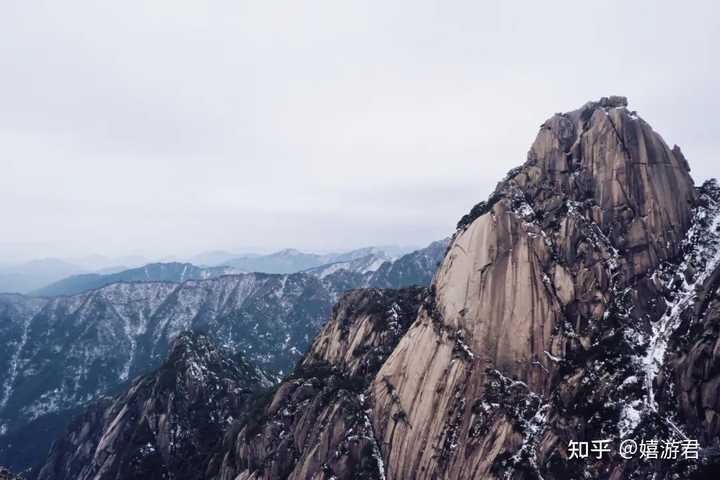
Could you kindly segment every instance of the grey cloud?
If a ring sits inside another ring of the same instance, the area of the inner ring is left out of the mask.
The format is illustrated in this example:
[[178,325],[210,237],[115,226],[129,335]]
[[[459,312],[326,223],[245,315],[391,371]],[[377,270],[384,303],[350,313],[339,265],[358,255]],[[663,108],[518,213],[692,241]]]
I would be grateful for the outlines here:
[[459,216],[488,194],[505,171],[522,163],[539,124],[551,114],[608,94],[622,94],[669,142],[681,145],[698,180],[715,175],[720,128],[713,115],[720,103],[715,47],[720,43],[719,7],[713,2],[694,2],[692,8],[672,2],[451,2],[331,2],[132,1],[118,2],[12,0],[4,3],[0,17],[0,196],[6,227],[0,261],[25,256],[140,253],[157,257],[217,248],[241,250],[244,245],[325,249],[380,243],[424,244],[450,232]]

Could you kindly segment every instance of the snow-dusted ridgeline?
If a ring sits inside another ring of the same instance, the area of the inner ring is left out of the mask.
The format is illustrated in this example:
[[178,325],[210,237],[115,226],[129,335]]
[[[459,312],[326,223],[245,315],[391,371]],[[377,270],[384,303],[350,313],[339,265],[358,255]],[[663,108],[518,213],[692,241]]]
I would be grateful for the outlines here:
[[[169,342],[181,331],[193,329],[208,333],[223,347],[244,353],[250,361],[280,376],[290,371],[330,315],[334,303],[342,292],[363,286],[370,282],[389,287],[429,283],[438,262],[443,255],[446,242],[441,241],[391,262],[369,249],[370,258],[358,257],[357,272],[341,268],[321,278],[317,273],[223,275],[223,268],[204,269],[182,264],[158,264],[123,273],[136,281],[115,283],[73,295],[48,299],[0,295],[0,316],[4,307],[12,314],[13,329],[5,338],[16,338],[0,348],[0,436],[7,440],[4,444],[25,451],[22,442],[13,440],[13,434],[25,435],[30,422],[44,429],[57,416],[116,389],[139,375],[157,366],[165,355]],[[0,464],[10,463],[19,456],[0,442]],[[191,278],[181,283],[141,281],[150,278]],[[88,286],[87,282],[70,282],[56,288]],[[379,257],[384,260],[376,270]],[[99,280],[94,277],[87,280],[91,283]],[[211,278],[197,279],[208,274]]]
[[[692,223],[682,244],[683,256],[677,264],[665,264],[652,274],[652,278],[662,291],[668,292],[672,299],[665,300],[666,310],[659,320],[651,324],[649,336],[633,328],[630,336],[635,344],[645,349],[645,354],[634,359],[638,373],[627,378],[624,383],[631,384],[638,381],[638,377],[642,378],[643,398],[628,399],[621,417],[620,432],[623,437],[631,435],[644,418],[659,411],[654,384],[658,375],[665,366],[667,353],[672,338],[682,321],[681,315],[689,308],[693,308],[697,300],[697,292],[720,266],[720,198],[711,193],[715,186],[715,181],[710,181],[701,188],[701,204],[695,208]],[[662,417],[680,437],[685,435],[672,419],[665,415]]]
[[667,303],[667,311],[660,320],[652,324],[652,333],[648,342],[647,353],[642,359],[643,370],[645,374],[644,383],[647,394],[644,405],[653,411],[658,411],[653,385],[654,381],[663,365],[671,337],[681,322],[681,314],[695,303],[698,288],[703,286],[712,273],[720,266],[720,203],[705,195],[706,206],[698,207],[692,225],[682,246],[687,252],[680,263],[673,271],[664,285],[667,290],[673,292],[673,300]]
[[[0,295],[0,312],[11,311],[17,339],[1,345],[0,360],[8,358],[0,377],[1,388],[0,395],[0,463],[23,470],[28,465],[12,463],[19,457],[13,448],[27,452],[22,443],[12,439],[34,422],[49,422],[57,426],[56,417],[100,396],[112,392],[136,376],[158,366],[173,338],[184,330],[200,330],[208,333],[223,346],[246,354],[253,362],[278,372],[289,370],[300,357],[329,315],[337,293],[317,278],[306,274],[281,275],[243,274],[174,284],[166,282],[146,283],[118,283],[73,296],[44,299]],[[36,447],[52,441],[57,431],[36,442]],[[38,309],[12,307],[18,304],[39,304]],[[287,340],[278,344],[278,338]]]

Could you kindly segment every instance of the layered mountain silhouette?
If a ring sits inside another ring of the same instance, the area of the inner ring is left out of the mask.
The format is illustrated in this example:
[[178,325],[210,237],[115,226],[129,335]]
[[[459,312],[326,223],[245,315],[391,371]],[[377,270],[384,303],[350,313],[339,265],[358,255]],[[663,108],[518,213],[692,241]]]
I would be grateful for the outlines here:
[[219,349],[205,336],[183,332],[174,339],[171,345],[168,358],[159,369],[134,381],[127,392],[114,399],[104,398],[98,401],[81,417],[74,421],[70,428],[74,433],[72,441],[55,443],[47,465],[38,473],[38,478],[93,478],[98,475],[126,479],[196,478],[204,472],[204,461],[209,454],[220,448],[223,431],[250,406],[256,393],[272,384],[269,378],[261,371],[247,363],[242,357]]
[[[203,452],[202,467],[183,478],[228,480],[293,479],[631,479],[718,478],[720,352],[720,187],[712,180],[696,188],[680,148],[670,146],[619,97],[609,97],[564,114],[557,114],[544,122],[524,164],[510,172],[487,199],[462,218],[429,288],[363,289],[344,294],[293,372],[224,429],[222,440]],[[141,413],[121,418],[117,423],[94,420],[92,409],[59,440],[40,472],[43,479],[156,478],[114,476],[114,470],[103,471],[108,436],[114,431],[135,431],[149,418]],[[626,439],[671,441],[686,445],[697,442],[697,457],[656,458],[620,457],[618,447]],[[571,456],[570,443],[608,440],[610,451],[578,458]],[[68,468],[79,451],[89,459],[87,475]],[[135,443],[117,442],[113,452],[134,451]],[[158,455],[168,472],[174,466],[172,455]],[[153,475],[159,467],[135,470],[133,475]],[[114,398],[116,410],[133,390]]]
[[140,267],[108,273],[84,273],[67,277],[32,291],[30,295],[51,297],[73,295],[121,282],[183,282],[187,280],[200,280],[242,273],[268,273],[289,274],[303,272],[323,278],[333,273],[347,276],[344,281],[353,287],[384,284],[388,286],[418,284],[427,284],[447,244],[447,239],[432,244],[425,248],[395,258],[380,248],[370,247],[337,254],[322,255],[305,253],[290,249],[267,255],[255,255],[225,259],[226,265],[200,266],[185,262],[150,263]]
[[244,353],[248,360],[278,378],[290,372],[328,318],[339,295],[348,290],[374,284],[397,286],[429,284],[447,245],[445,240],[396,260],[383,262],[377,270],[336,268],[333,274],[324,276],[312,273],[278,274],[246,273],[229,275],[227,267],[198,268],[188,264],[155,264],[106,276],[79,277],[95,284],[72,282],[54,286],[56,294],[60,287],[82,287],[81,293],[51,298],[0,293],[0,334],[5,341],[0,347],[0,464],[20,471],[42,459],[51,443],[83,406],[99,396],[117,393],[135,377],[158,367],[167,354],[169,346],[180,332],[191,330],[205,333],[221,347]]
[[[223,264],[245,272],[286,273],[294,273],[320,267],[331,264],[346,263],[347,268],[351,267],[350,262],[355,260],[364,259],[369,270],[377,268],[383,261],[391,261],[397,257],[377,247],[368,247],[337,254],[321,254],[307,253],[294,249],[287,249],[266,255],[254,255],[237,257],[225,260]],[[373,261],[376,266],[372,269]]]
[[199,280],[240,273],[240,270],[230,267],[199,267],[189,263],[182,263],[172,262],[170,263],[153,263],[140,267],[107,274],[91,273],[75,275],[68,277],[33,291],[31,295],[48,297],[73,295],[90,290],[101,288],[114,283],[129,282],[174,282],[179,283],[189,280]]
[[82,267],[63,260],[52,258],[45,258],[26,262],[16,265],[4,265],[0,266],[0,292],[21,293],[26,293],[37,289],[68,276],[79,274],[86,270]]

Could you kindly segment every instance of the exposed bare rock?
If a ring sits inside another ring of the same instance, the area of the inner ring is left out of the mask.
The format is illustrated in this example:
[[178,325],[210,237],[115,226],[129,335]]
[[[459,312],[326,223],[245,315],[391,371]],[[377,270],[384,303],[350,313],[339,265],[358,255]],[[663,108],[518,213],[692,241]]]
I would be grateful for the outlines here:
[[[9,294],[0,294],[0,356],[0,463],[19,472],[44,459],[54,438],[66,428],[68,420],[79,414],[90,400],[126,388],[129,381],[158,367],[166,355],[169,343],[181,330],[204,331],[218,343],[242,352],[250,361],[282,377],[292,370],[328,318],[338,297],[342,292],[361,287],[398,288],[411,285],[429,285],[446,249],[449,238],[391,261],[380,250],[369,248],[332,256],[337,262],[310,272],[283,275],[255,273],[225,275],[233,270],[224,267],[198,268],[188,264],[153,264],[107,276],[90,275],[70,278],[44,292],[50,294],[81,292],[76,294],[54,298],[38,298]],[[285,250],[276,260],[294,262],[305,255]]]
[[[363,478],[347,465],[368,465],[367,459],[383,456],[377,474],[389,479],[492,479],[641,478],[701,475],[710,457],[706,452],[701,462],[679,462],[675,467],[621,460],[615,454],[573,461],[568,458],[569,441],[616,440],[632,435],[672,438],[683,436],[684,420],[698,432],[710,422],[710,435],[715,434],[717,385],[712,360],[716,337],[706,331],[692,334],[685,351],[677,346],[678,321],[674,312],[698,304],[692,285],[705,284],[716,266],[715,201],[705,187],[697,192],[679,148],[669,149],[660,136],[630,110],[624,97],[608,97],[569,113],[556,115],[544,123],[524,165],[510,172],[486,202],[481,202],[463,219],[413,324],[375,374],[350,352],[377,335],[364,320],[345,330],[342,312],[363,298],[346,298],[299,368],[297,378],[283,384],[267,404],[262,421],[242,428],[227,447],[219,469],[221,480],[257,478]],[[363,453],[337,444],[351,430],[367,441]],[[364,374],[357,387],[339,386],[340,378],[352,379],[358,371]],[[679,409],[675,407],[672,384],[679,385]],[[671,279],[679,275],[687,281],[675,289]],[[664,308],[674,294],[676,308]],[[673,350],[674,368],[664,352]],[[364,392],[357,399],[347,392]],[[302,369],[324,367],[309,373]]]
[[[720,188],[712,181],[696,189],[679,147],[670,148],[648,124],[628,109],[625,97],[607,97],[566,114],[557,114],[543,124],[524,165],[512,170],[487,200],[475,206],[460,222],[430,289],[358,290],[345,295],[293,374],[266,397],[257,400],[225,435],[223,445],[210,455],[203,474],[215,480],[330,479],[534,479],[557,480],[586,478],[650,480],[716,478],[720,467],[720,207]],[[617,456],[620,439],[699,440],[699,458],[671,462],[626,460]],[[610,454],[571,460],[568,449],[570,441],[589,442],[606,439],[613,442]]]
[[[672,371],[674,376],[675,393],[679,406],[679,415],[688,432],[696,438],[702,439],[706,444],[716,442],[720,434],[720,328],[720,298],[718,294],[718,278],[720,274],[718,269],[709,284],[712,291],[707,292],[709,302],[704,311],[694,311],[694,316],[698,323],[694,326],[695,332],[688,331],[684,339],[677,339],[681,342],[674,354]],[[698,303],[694,308],[701,307]]]
[[[701,476],[714,468],[712,449],[717,447],[717,382],[713,353],[718,348],[711,293],[698,297],[696,286],[714,293],[720,246],[720,198],[708,186],[696,190],[679,147],[672,149],[618,97],[608,97],[566,114],[557,114],[543,124],[524,165],[510,172],[487,201],[479,204],[461,220],[430,290],[410,327],[376,373],[349,352],[378,336],[363,320],[343,329],[343,313],[353,302],[342,304],[299,368],[296,378],[281,385],[258,423],[244,426],[232,439],[217,469],[222,480],[260,478],[362,478],[372,472],[370,459],[377,459],[376,475],[389,479],[681,478]],[[703,440],[703,455],[697,462],[683,461],[673,465],[619,459],[616,451],[601,458],[569,459],[569,441],[618,440],[629,437],[677,439],[693,432]],[[348,448],[342,441],[351,430],[359,437],[362,450]],[[363,373],[355,388],[345,382],[354,380],[358,371]],[[695,321],[681,325],[695,308]]]
[[158,370],[135,381],[127,392],[113,399],[107,398],[99,400],[82,416],[74,420],[64,437],[55,444],[46,463],[40,470],[37,478],[41,480],[58,480],[71,478],[76,480],[133,479],[202,479],[207,457],[218,448],[223,433],[229,424],[244,412],[254,392],[270,385],[270,381],[260,372],[240,358],[233,360],[202,335],[183,333],[173,342],[169,357]]
[[[434,283],[434,304],[425,308],[376,377],[372,386],[373,422],[382,443],[388,478],[533,478],[571,478],[575,475],[601,476],[609,471],[607,462],[588,462],[584,465],[567,465],[567,441],[619,436],[622,424],[624,389],[619,388],[635,363],[630,332],[646,332],[661,312],[651,308],[658,292],[648,277],[663,262],[676,257],[691,220],[696,194],[683,157],[676,155],[646,123],[626,109],[626,99],[611,97],[566,114],[557,114],[544,123],[523,167],[512,171],[486,203],[480,204],[462,221]],[[513,402],[490,401],[499,386],[509,390]],[[602,358],[604,372],[593,366]]]
[[383,462],[369,416],[370,409],[367,398],[367,387],[382,364],[416,316],[426,289],[421,288],[409,288],[400,290],[357,290],[346,295],[338,302],[330,319],[292,376],[280,385],[270,401],[264,406],[258,418],[252,419],[229,435],[225,450],[209,467],[209,473],[220,480],[253,479],[271,479],[344,478],[369,479],[384,478]]

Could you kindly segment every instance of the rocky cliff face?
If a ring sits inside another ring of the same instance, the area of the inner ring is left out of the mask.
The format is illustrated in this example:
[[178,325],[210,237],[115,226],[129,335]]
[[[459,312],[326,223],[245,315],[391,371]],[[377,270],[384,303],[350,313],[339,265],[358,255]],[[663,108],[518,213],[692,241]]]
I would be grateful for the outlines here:
[[[435,280],[433,307],[424,310],[374,380],[372,391],[373,417],[391,478],[627,478],[647,467],[612,458],[568,462],[567,446],[571,440],[585,441],[661,432],[672,436],[651,396],[657,364],[645,361],[647,351],[656,347],[654,339],[666,320],[665,287],[658,272],[680,257],[698,198],[687,163],[677,147],[670,149],[648,124],[627,109],[622,97],[588,104],[572,113],[556,115],[544,123],[524,165],[510,173],[491,197],[463,219]],[[711,259],[703,267],[711,272],[718,263]],[[664,364],[665,355],[658,355],[657,363]],[[393,420],[402,411],[403,421]],[[640,432],[641,422],[650,429]],[[715,215],[696,211],[696,216]]]
[[305,274],[282,275],[244,274],[182,283],[119,283],[74,296],[45,299],[0,295],[0,333],[6,341],[0,350],[0,381],[0,461],[17,470],[22,470],[41,458],[34,457],[66,426],[67,417],[75,414],[80,406],[102,395],[114,394],[136,376],[158,367],[168,351],[168,346],[174,337],[182,331],[190,329],[208,333],[220,344],[242,352],[254,363],[273,370],[290,370],[306,349],[329,315],[337,294],[316,278]]
[[[543,125],[524,165],[511,171],[490,197],[462,219],[429,290],[357,290],[343,297],[293,374],[231,426],[197,478],[222,480],[299,479],[568,479],[572,478],[633,479],[717,478],[720,468],[720,390],[720,188],[712,181],[696,188],[679,147],[669,148],[645,121],[629,110],[623,97],[609,97],[547,120]],[[622,440],[698,440],[698,459],[628,459],[617,455]],[[570,442],[611,441],[608,453],[571,459]]]
[[258,416],[239,426],[229,434],[224,450],[218,453],[208,469],[208,478],[235,480],[255,478],[345,478],[368,479],[383,478],[384,470],[381,449],[377,442],[369,416],[368,387],[380,367],[416,316],[427,290],[419,288],[408,288],[401,290],[358,290],[345,295],[336,306],[332,316],[292,376],[280,385]]
[[[20,471],[41,460],[53,440],[65,427],[69,418],[82,411],[83,405],[102,395],[113,394],[125,387],[130,379],[158,367],[175,335],[187,328],[206,332],[220,344],[245,353],[248,359],[266,369],[282,374],[289,372],[305,351],[330,314],[334,303],[342,292],[365,285],[369,278],[376,278],[387,286],[401,286],[420,282],[427,286],[445,249],[434,245],[382,265],[379,271],[358,271],[336,268],[328,275],[301,273],[288,275],[256,274],[229,275],[203,280],[188,280],[182,283],[158,282],[115,283],[74,295],[49,299],[0,294],[0,337],[6,341],[0,347],[0,462]],[[184,264],[164,264],[123,272],[113,279],[141,280],[144,275],[173,279],[222,273],[222,269],[207,270],[186,268]],[[347,254],[350,263],[361,254],[374,252],[364,250]]]
[[[646,122],[628,109],[624,97],[610,97],[565,114],[557,114],[544,123],[524,165],[510,172],[491,196],[461,220],[428,295],[413,322],[377,372],[368,372],[360,386],[362,397],[351,404],[360,417],[330,402],[334,415],[300,421],[310,404],[321,402],[324,383],[310,384],[302,369],[315,355],[310,353],[296,374],[302,379],[283,383],[260,424],[235,436],[223,458],[218,478],[361,478],[364,474],[393,479],[433,479],[702,478],[712,471],[718,445],[717,298],[720,257],[720,193],[712,182],[696,188],[679,147],[670,148]],[[617,455],[621,439],[683,440],[691,437],[701,442],[700,460],[653,461],[625,460]],[[377,469],[360,473],[335,462],[350,450],[339,447],[350,428],[368,441],[364,459],[378,458]],[[331,367],[347,368],[348,357],[341,337],[332,337],[332,322],[312,347]],[[569,459],[570,441],[611,440],[612,453],[580,459]]]
[[84,479],[182,479],[199,478],[209,454],[216,450],[225,428],[245,411],[255,392],[272,384],[269,378],[239,357],[217,348],[203,335],[183,333],[173,341],[168,358],[158,370],[134,381],[127,392],[113,399],[105,398],[97,402],[82,416],[75,420],[62,440],[55,444],[46,463],[36,477],[41,480]]

